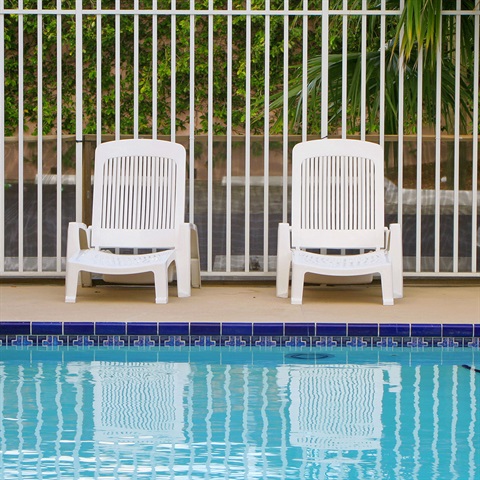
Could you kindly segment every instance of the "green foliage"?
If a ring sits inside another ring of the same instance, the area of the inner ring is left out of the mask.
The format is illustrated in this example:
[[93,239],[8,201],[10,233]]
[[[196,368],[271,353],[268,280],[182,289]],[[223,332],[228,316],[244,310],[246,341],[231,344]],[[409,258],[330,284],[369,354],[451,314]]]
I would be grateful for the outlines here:
[[[266,127],[272,134],[283,130],[282,110],[284,75],[289,79],[289,133],[299,133],[301,129],[303,59],[303,0],[289,0],[289,8],[300,12],[298,16],[271,15],[268,28],[265,16],[207,16],[212,0],[195,0],[195,9],[207,11],[204,16],[196,16],[194,24],[194,72],[191,71],[191,17],[184,14],[137,15],[122,15],[118,26],[115,15],[83,16],[83,133],[114,133],[118,127],[121,134],[132,134],[137,120],[139,135],[151,135],[153,126],[152,108],[157,109],[157,135],[170,135],[171,117],[174,110],[176,133],[187,130],[192,122],[198,135],[209,131],[208,103],[213,103],[211,117],[213,134],[226,134],[230,116],[233,133],[244,133],[249,112],[249,126],[252,134],[263,134]],[[37,15],[5,15],[5,123],[8,135],[18,130],[20,114],[29,132],[35,134],[38,123],[37,35],[40,27],[42,34],[42,116],[43,134],[57,133],[57,94],[62,96],[61,131],[65,134],[75,133],[75,81],[76,35],[75,0],[63,0],[61,7],[72,10],[72,15],[43,15],[39,21]],[[441,1],[406,0],[403,15],[388,17],[386,27],[387,53],[385,126],[387,133],[395,133],[398,126],[399,83],[399,46],[406,59],[403,75],[405,82],[404,108],[409,130],[415,130],[418,45],[424,48],[424,114],[427,121],[434,121],[436,99],[435,92],[436,44],[441,30],[442,60],[442,111],[446,128],[450,128],[455,95],[454,45],[452,41],[457,29],[454,16],[441,19]],[[348,84],[348,127],[351,134],[359,129],[361,85],[360,79],[362,18],[361,14],[348,16],[348,36],[347,79],[342,77],[343,18],[332,13],[329,28],[329,115],[331,132],[340,127],[342,83]],[[320,131],[321,46],[322,22],[321,14],[308,17],[308,132],[314,134]],[[376,132],[379,127],[380,43],[380,17],[369,15],[366,23],[367,41],[367,130]],[[462,93],[471,91],[473,75],[473,20],[467,16],[462,19],[461,114],[465,131],[470,121],[472,99]],[[214,8],[244,10],[248,4],[240,0],[213,0]],[[57,85],[57,28],[61,30],[61,85]],[[120,124],[116,126],[116,70],[120,69]],[[138,57],[138,114],[134,105],[134,59]],[[288,27],[288,71],[284,72],[284,39],[285,21]],[[153,21],[157,29],[157,62],[153,65]],[[172,54],[175,55],[175,105],[172,105]],[[265,55],[269,56],[269,92],[265,92]],[[265,10],[265,0],[249,0],[252,10]],[[363,0],[348,0],[349,11],[363,8]],[[19,61],[19,30],[22,34],[24,59],[22,70]],[[172,0],[157,0],[157,9],[169,10]],[[284,0],[271,0],[270,9],[283,10]],[[331,10],[343,9],[343,0],[329,0]],[[115,9],[116,0],[102,0],[102,9]],[[190,9],[190,0],[177,0],[176,9]],[[97,9],[97,0],[83,0],[83,8]],[[134,0],[118,0],[122,9],[133,8]],[[97,126],[97,99],[100,95],[102,124]],[[309,8],[321,10],[322,0],[309,0]],[[56,0],[43,0],[43,9],[56,8]],[[101,92],[97,92],[97,65],[101,64]],[[36,0],[24,0],[24,8],[36,8]],[[139,1],[140,8],[152,8],[152,0]],[[442,7],[455,9],[455,0],[445,0]],[[19,98],[19,75],[23,77],[23,99]],[[473,8],[475,0],[463,0],[464,8]],[[232,89],[231,108],[227,105],[229,81]],[[398,8],[398,1],[386,0],[390,9]],[[250,69],[249,98],[246,91],[247,69]],[[376,1],[368,0],[366,8],[379,8]],[[271,108],[269,119],[265,120],[265,101]],[[228,33],[231,28],[232,50],[228,53]],[[194,118],[190,118],[191,94],[194,100]],[[120,44],[118,60],[115,55],[118,31]],[[172,25],[175,25],[174,50],[171,43]],[[16,8],[12,0],[6,0],[6,8]],[[139,39],[138,52],[134,51],[136,33]],[[247,44],[247,25],[251,32],[251,41]],[[157,91],[157,101],[153,107],[154,86]],[[209,72],[209,57],[212,56],[213,71]],[[101,58],[96,58],[99,42],[101,46]],[[213,32],[213,45],[209,46],[209,36]],[[101,28],[101,38],[97,37],[97,28]],[[267,36],[271,46],[266,52]],[[22,100],[24,111],[18,112]],[[154,68],[157,81],[153,86]],[[193,74],[194,90],[190,86]]]
[[[399,120],[398,116],[399,104],[403,101],[404,121],[404,133],[415,133],[417,125],[417,102],[421,93],[423,104],[422,121],[426,124],[434,124],[436,117],[437,96],[437,59],[441,67],[441,104],[442,126],[444,130],[453,133],[456,98],[455,85],[456,72],[455,59],[455,36],[460,34],[460,94],[459,98],[461,129],[463,133],[471,132],[472,125],[474,68],[474,15],[463,15],[459,26],[454,15],[442,16],[442,2],[444,10],[457,10],[456,0],[406,0],[404,8],[398,20],[389,19],[385,32],[386,69],[385,74],[385,110],[382,114],[386,133],[394,134],[398,132]],[[329,65],[329,132],[335,132],[341,124],[342,107],[342,87],[347,84],[347,104],[348,134],[359,133],[360,127],[361,92],[362,87],[361,72],[362,57],[360,45],[362,17],[352,16],[348,20],[348,36],[347,77],[343,79],[342,66],[343,62],[341,28],[338,22],[330,24]],[[366,133],[378,132],[380,123],[380,65],[381,53],[379,19],[373,16],[367,20],[366,85]],[[318,100],[321,94],[321,56],[315,56],[309,59],[307,74],[308,130],[312,135],[321,133],[318,123],[321,113],[321,106]],[[302,79],[304,74],[300,65],[293,70],[288,93],[290,130],[300,132],[303,103]],[[424,87],[419,92],[419,47],[423,55],[422,70]],[[279,93],[274,97],[271,107],[277,109],[283,105],[283,94]],[[474,10],[477,0],[463,0],[462,5],[463,10]],[[387,8],[393,9],[398,8],[398,1],[387,0]],[[342,0],[331,0],[331,8],[341,8]],[[400,98],[400,77],[403,77],[404,95]],[[282,129],[282,120],[279,116],[275,129]],[[351,9],[360,8],[361,2],[352,2]],[[400,56],[404,58],[403,71],[400,66]],[[436,59],[439,51],[442,58]]]

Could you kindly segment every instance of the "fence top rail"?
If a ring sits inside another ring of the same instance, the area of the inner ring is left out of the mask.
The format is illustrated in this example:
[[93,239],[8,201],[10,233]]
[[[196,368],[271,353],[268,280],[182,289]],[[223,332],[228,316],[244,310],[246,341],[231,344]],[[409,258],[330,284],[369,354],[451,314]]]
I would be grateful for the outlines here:
[[[60,9],[56,8],[48,9],[44,8],[38,9],[10,9],[0,8],[0,15],[75,15],[79,13],[86,16],[95,15],[155,15],[159,16],[178,15],[202,15],[225,16],[292,16],[304,15],[315,16],[322,16],[325,12],[320,9],[292,9],[286,10],[260,9],[256,10],[234,9],[119,9]],[[351,10],[331,10],[326,10],[329,16],[399,16],[403,12],[400,10],[371,10],[367,9]],[[442,11],[442,15],[447,16],[458,16],[456,15],[468,16],[473,15],[480,16],[480,10],[446,10]]]

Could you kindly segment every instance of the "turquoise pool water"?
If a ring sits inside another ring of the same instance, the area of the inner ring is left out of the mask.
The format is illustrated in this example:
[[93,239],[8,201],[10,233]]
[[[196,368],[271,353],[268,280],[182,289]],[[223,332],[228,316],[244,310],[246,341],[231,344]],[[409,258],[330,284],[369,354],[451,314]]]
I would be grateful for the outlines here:
[[0,347],[0,479],[100,478],[105,479],[189,478],[264,479],[480,479],[480,372],[480,352],[474,349],[356,349],[211,348],[59,348],[55,349]]

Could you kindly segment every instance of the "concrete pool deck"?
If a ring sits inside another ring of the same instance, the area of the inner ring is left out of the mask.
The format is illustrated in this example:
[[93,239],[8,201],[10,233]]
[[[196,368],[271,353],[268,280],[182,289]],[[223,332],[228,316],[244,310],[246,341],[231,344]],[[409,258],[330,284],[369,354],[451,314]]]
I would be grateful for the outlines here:
[[93,321],[110,322],[268,322],[363,323],[367,322],[397,324],[408,323],[431,324],[455,323],[464,324],[480,324],[480,280],[406,281],[404,298],[396,301],[395,306],[382,306],[380,285],[375,283],[365,286],[306,287],[303,305],[291,305],[290,300],[275,297],[275,285],[271,283],[221,283],[204,281],[201,289],[193,289],[191,298],[177,298],[175,285],[170,287],[168,305],[153,304],[153,287],[97,285],[92,288],[79,288],[76,304],[64,304],[64,286],[61,280],[21,281],[3,278],[0,284],[0,321],[60,322]]

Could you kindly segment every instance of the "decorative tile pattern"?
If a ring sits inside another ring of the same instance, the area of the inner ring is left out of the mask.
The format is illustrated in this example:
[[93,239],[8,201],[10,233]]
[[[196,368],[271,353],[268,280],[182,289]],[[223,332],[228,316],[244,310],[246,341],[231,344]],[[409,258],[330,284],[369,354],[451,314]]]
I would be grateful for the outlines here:
[[480,349],[480,338],[476,337],[478,338],[473,338],[472,341],[468,342],[468,347],[475,348],[476,348]]
[[453,338],[445,337],[439,342],[437,342],[437,346],[446,348],[457,347],[459,346],[459,342],[454,340]]
[[16,347],[23,346],[31,346],[33,345],[33,341],[29,339],[27,335],[17,335],[16,334],[15,339],[12,339],[10,344],[13,346],[18,346]]
[[182,347],[186,345],[186,342],[182,340],[183,339],[179,336],[170,336],[168,339],[163,342],[164,347],[165,346],[176,347]]
[[358,337],[354,336],[356,337],[351,337],[351,339],[346,342],[346,345],[350,347],[360,348],[368,346],[367,340],[366,342],[363,337]]
[[133,346],[138,347],[152,347],[156,345],[156,342],[152,340],[150,336],[139,335],[137,339],[133,341]]
[[333,337],[320,337],[320,339],[315,342],[315,345],[318,347],[335,347],[339,344],[338,343]]
[[94,346],[94,342],[89,336],[83,335],[81,335],[72,341],[72,345],[74,346],[85,347]]
[[58,335],[49,335],[45,338],[47,339],[42,340],[42,346],[54,347],[59,346],[63,346],[63,340],[59,339]]
[[112,347],[112,346],[117,347],[121,347],[125,346],[125,342],[121,339],[119,335],[108,335],[106,339],[103,339],[103,346]]
[[290,339],[285,341],[285,346],[288,347],[305,347],[307,346],[307,342],[301,337],[295,336],[291,337],[290,338]]
[[247,343],[245,340],[243,340],[241,336],[230,336],[224,343],[225,346],[236,347],[245,347]]
[[270,347],[272,347],[277,346],[277,341],[273,340],[272,336],[260,336],[258,340],[255,341],[255,346]]
[[40,346],[51,347],[65,345],[77,347],[105,346],[110,347],[134,346],[139,347],[188,346],[192,345],[203,346],[282,346],[292,348],[316,346],[325,348],[344,347],[368,347],[391,348],[400,347],[419,348],[428,347],[451,348],[480,348],[480,324],[395,324],[357,323],[308,323],[288,322],[284,323],[250,322],[212,322],[200,323],[178,322],[161,323],[149,322],[37,322],[20,321],[11,322],[1,321],[0,326],[0,346]]
[[407,341],[407,346],[410,347],[418,348],[421,347],[428,347],[429,345],[430,344],[424,340],[426,339],[417,337],[413,337],[409,340],[411,341]]
[[398,342],[393,339],[395,338],[389,337],[382,337],[380,341],[376,342],[376,343],[378,347],[387,348],[391,348],[396,347],[398,346]]
[[206,336],[202,335],[198,339],[194,341],[194,345],[204,347],[215,346],[217,345],[217,341],[213,339],[212,338],[212,337],[208,335]]

